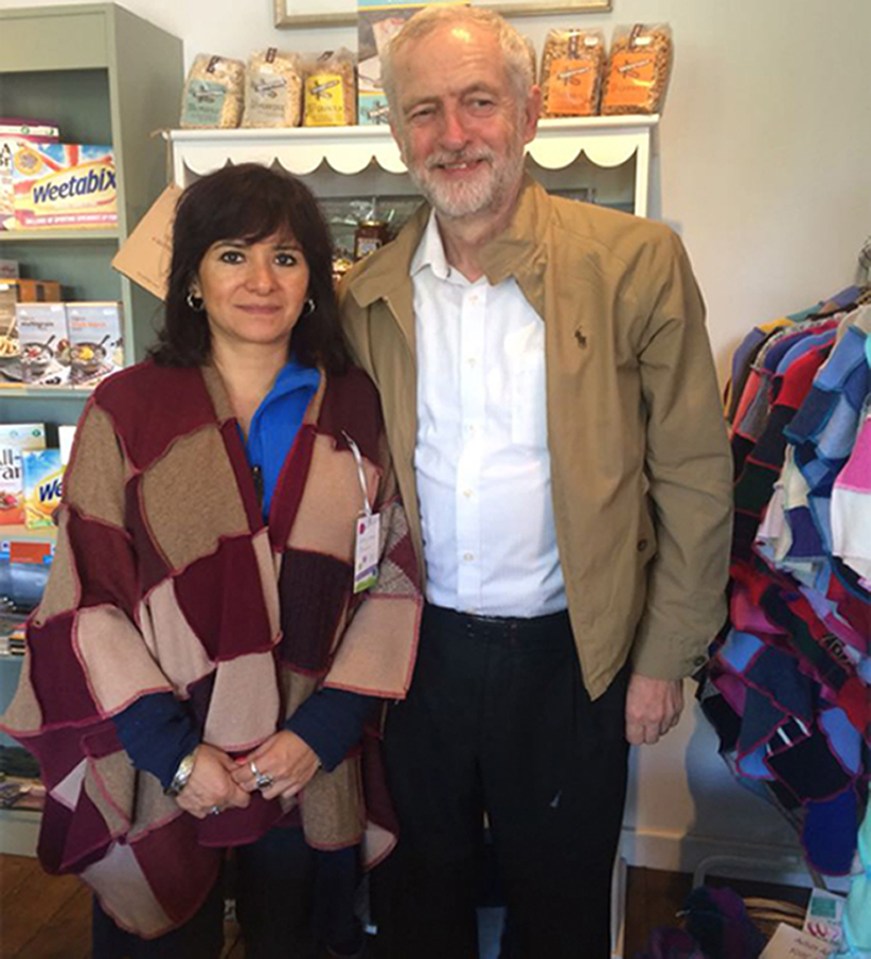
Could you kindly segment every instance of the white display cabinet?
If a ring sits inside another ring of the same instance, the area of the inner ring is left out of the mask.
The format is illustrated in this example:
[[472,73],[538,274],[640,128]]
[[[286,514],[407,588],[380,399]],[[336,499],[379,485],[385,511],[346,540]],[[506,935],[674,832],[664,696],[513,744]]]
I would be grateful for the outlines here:
[[[165,134],[170,144],[173,179],[180,187],[228,162],[276,163],[288,171],[303,177],[320,199],[344,197],[406,196],[414,192],[395,143],[386,125],[325,128],[202,130],[171,130]],[[527,148],[535,173],[547,188],[556,191],[594,191],[596,201],[626,208],[643,217],[648,213],[652,146],[659,119],[658,115],[553,119],[540,120],[537,135]]]

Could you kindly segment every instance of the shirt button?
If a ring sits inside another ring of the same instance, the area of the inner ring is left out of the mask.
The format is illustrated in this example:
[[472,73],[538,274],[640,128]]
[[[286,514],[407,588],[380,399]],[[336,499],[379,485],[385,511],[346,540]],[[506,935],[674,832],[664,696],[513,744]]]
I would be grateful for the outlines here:
[[637,542],[637,551],[642,552],[646,549],[648,545],[648,541],[643,538]]
[[473,494],[473,493],[472,489],[468,489],[468,488],[463,490],[463,496],[470,499]]
[[693,665],[697,667],[701,667],[707,663],[707,657],[703,656],[697,656],[693,661]]
[[470,562],[474,560],[474,554],[470,552],[467,552],[463,554],[463,560],[467,562]]
[[475,367],[476,363],[476,359],[473,357],[471,357],[467,360],[469,367]]

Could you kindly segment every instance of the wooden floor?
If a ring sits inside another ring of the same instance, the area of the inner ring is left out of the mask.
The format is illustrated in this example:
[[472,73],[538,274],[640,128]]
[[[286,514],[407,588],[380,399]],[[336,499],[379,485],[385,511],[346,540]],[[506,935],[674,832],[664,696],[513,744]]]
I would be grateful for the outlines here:
[[[41,871],[35,859],[16,856],[0,856],[0,959],[90,959],[90,895],[78,880],[72,877],[49,877]],[[676,915],[691,887],[690,875],[640,868],[630,868],[628,872],[625,938],[623,954],[629,959],[644,946],[651,930],[658,926],[679,925]],[[227,939],[223,959],[244,959],[244,950],[234,926],[227,925]],[[802,892],[755,884],[753,889],[738,889],[742,894],[775,895],[784,893],[794,901],[801,901]]]

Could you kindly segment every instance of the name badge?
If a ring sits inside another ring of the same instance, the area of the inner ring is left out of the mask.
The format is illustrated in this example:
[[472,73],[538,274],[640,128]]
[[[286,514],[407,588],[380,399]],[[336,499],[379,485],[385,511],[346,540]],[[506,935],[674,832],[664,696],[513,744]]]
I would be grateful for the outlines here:
[[376,513],[362,513],[357,521],[355,544],[354,577],[354,593],[360,593],[373,586],[377,582],[379,570],[378,561],[380,542],[380,515]]
[[380,514],[373,512],[369,501],[362,456],[357,445],[344,430],[343,435],[355,459],[358,477],[363,495],[363,509],[356,520],[353,590],[355,594],[361,593],[375,585],[378,579],[379,571],[380,539]]

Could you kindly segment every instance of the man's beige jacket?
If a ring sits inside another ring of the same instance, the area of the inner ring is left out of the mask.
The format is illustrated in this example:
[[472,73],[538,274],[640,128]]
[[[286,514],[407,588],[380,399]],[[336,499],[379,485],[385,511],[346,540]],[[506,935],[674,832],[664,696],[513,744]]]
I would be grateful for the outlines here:
[[[647,676],[673,680],[690,674],[704,662],[706,648],[723,622],[731,521],[731,461],[704,318],[704,306],[681,242],[665,225],[586,204],[552,197],[527,177],[510,227],[483,249],[483,266],[491,285],[513,276],[546,326],[547,420],[556,534],[573,630],[585,684],[592,697],[600,696],[629,657],[635,671]],[[343,285],[341,299],[346,328],[359,363],[370,373],[380,392],[392,453],[418,556],[422,560],[419,506],[415,488],[416,396],[415,323],[410,265],[430,212],[423,206],[392,242],[357,265]]]

